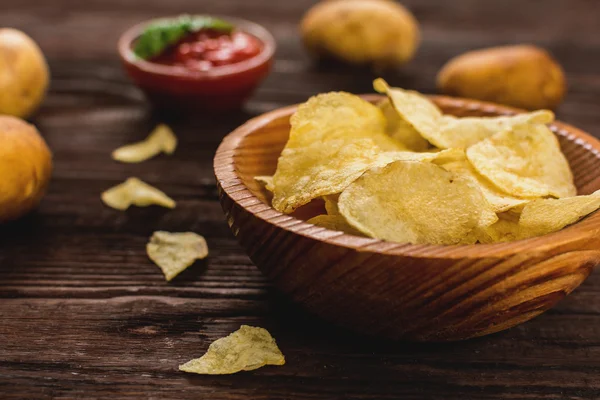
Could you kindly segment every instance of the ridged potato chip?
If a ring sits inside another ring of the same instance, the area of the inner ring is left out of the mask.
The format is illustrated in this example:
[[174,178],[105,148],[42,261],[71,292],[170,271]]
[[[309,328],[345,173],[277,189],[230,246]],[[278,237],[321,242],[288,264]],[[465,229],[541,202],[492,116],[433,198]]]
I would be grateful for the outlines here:
[[498,219],[479,189],[468,180],[460,177],[453,177],[451,173],[438,166],[431,163],[408,161],[396,161],[384,167],[371,169],[345,189],[341,194],[339,200],[339,209],[350,225],[367,235],[376,238],[406,243],[421,244],[460,244],[467,238],[474,242],[472,231],[492,224]]
[[472,181],[476,185],[480,188],[485,198],[496,213],[500,213],[527,203],[533,199],[517,198],[504,193],[497,188],[490,182],[476,171],[467,159],[462,159],[464,160],[452,161],[447,163],[439,164],[445,169],[451,172],[457,176],[461,176]]
[[568,162],[562,152],[557,139],[547,126],[539,124],[535,125],[519,125],[513,129],[498,133],[472,146],[467,149],[467,157],[477,171],[505,193],[519,197],[542,197],[546,196],[563,197],[575,196],[576,192],[571,171]]
[[342,215],[319,215],[312,218],[306,222],[331,230],[340,231],[350,234],[360,236],[364,236],[362,233],[350,225]]
[[145,140],[118,148],[112,154],[113,160],[129,163],[138,163],[149,159],[163,152],[170,155],[174,152],[177,146],[177,138],[169,126],[161,124],[155,128]]
[[386,133],[391,137],[405,146],[407,150],[418,152],[427,151],[431,146],[428,141],[421,136],[417,131],[400,116],[388,98],[379,103],[378,107],[382,110],[387,122],[386,129]]
[[167,281],[171,280],[194,263],[197,260],[206,258],[208,255],[208,247],[204,237],[192,232],[177,233],[173,233],[162,231],[156,231],[152,236],[146,247],[147,253],[149,257],[163,272]]
[[136,178],[128,178],[125,182],[113,187],[102,193],[101,198],[106,205],[115,209],[123,211],[127,209],[132,205],[140,207],[156,205],[168,208],[175,208],[176,204],[174,200],[169,197],[163,192],[156,188]]
[[199,374],[220,375],[254,370],[266,365],[285,365],[285,359],[272,336],[264,328],[242,325],[240,329],[225,337],[217,340],[210,345],[207,352],[201,357],[179,366],[180,371]]

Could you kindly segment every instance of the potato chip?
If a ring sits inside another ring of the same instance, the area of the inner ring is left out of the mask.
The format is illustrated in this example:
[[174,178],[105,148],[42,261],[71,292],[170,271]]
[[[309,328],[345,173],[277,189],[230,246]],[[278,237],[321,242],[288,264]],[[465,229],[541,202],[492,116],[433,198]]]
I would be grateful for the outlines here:
[[349,224],[343,216],[339,215],[319,215],[312,218],[307,221],[307,222],[324,228],[337,231],[341,231],[345,233],[360,236],[364,236],[361,232],[357,230]]
[[331,92],[312,97],[306,102],[300,105],[290,119],[291,128],[290,135],[286,148],[294,148],[309,145],[326,139],[329,134],[338,134],[343,131],[354,132],[357,138],[361,135],[365,137],[378,132],[385,133],[386,122],[383,113],[376,106],[357,96],[343,92]]
[[600,208],[600,190],[590,195],[569,197],[557,199],[540,199],[530,202],[524,207],[519,220],[519,225],[533,236],[537,236],[542,235],[560,230],[566,226],[574,223]]
[[488,227],[484,227],[477,230],[476,233],[477,238],[480,243],[489,244],[493,243],[513,241],[522,239],[525,235],[518,223],[519,215],[513,213],[505,212],[497,214],[498,217],[498,221]]
[[375,90],[381,93],[386,93],[397,112],[397,120],[391,119],[391,113],[384,102],[381,108],[388,121],[388,130],[391,123],[393,130],[396,126],[399,133],[394,137],[405,144],[409,149],[420,150],[410,143],[418,143],[416,137],[419,136],[441,149],[458,148],[464,149],[495,134],[522,124],[546,124],[554,121],[554,114],[548,110],[543,110],[511,116],[491,117],[473,117],[459,118],[447,115],[443,115],[437,106],[426,97],[419,93],[396,88],[390,88],[384,80],[378,78],[374,83]]
[[418,152],[425,151],[431,147],[428,141],[421,136],[416,130],[403,119],[400,116],[388,98],[378,104],[378,106],[382,111],[387,121],[386,128],[386,133],[391,137],[405,146],[407,150]]
[[269,192],[273,192],[274,189],[273,184],[273,176],[256,176],[255,175],[254,180],[262,184]]
[[460,148],[465,149],[497,133],[511,129],[518,125],[529,124],[546,124],[554,121],[554,115],[551,111],[545,110],[542,110],[533,112],[520,114],[513,116],[489,117],[469,117],[459,118],[445,114],[439,121],[439,130],[433,140],[437,147],[442,148]]
[[171,129],[166,125],[160,123],[145,140],[118,148],[112,154],[112,158],[117,161],[128,163],[138,163],[149,159],[163,152],[170,155],[174,152],[177,146],[177,138]]
[[264,328],[242,325],[239,329],[228,336],[217,340],[210,345],[207,352],[201,357],[179,366],[181,371],[199,374],[220,375],[254,370],[266,365],[285,365],[285,359],[272,336]]
[[461,176],[472,181],[476,185],[480,188],[484,196],[491,206],[494,212],[499,213],[523,205],[532,200],[514,197],[504,193],[498,189],[484,177],[477,173],[468,160],[464,159],[465,160],[452,161],[447,163],[439,164],[445,169],[451,172],[457,176]]
[[177,233],[173,233],[162,231],[156,231],[152,236],[146,247],[147,253],[150,259],[161,268],[167,281],[171,280],[194,263],[197,260],[206,258],[208,255],[208,247],[204,237],[192,232]]
[[331,216],[340,215],[338,207],[339,195],[340,194],[335,194],[331,195],[323,196],[323,199],[325,204],[325,208],[328,215],[333,215]]
[[400,117],[413,131],[409,131],[406,135],[412,138],[416,132],[431,143],[439,147],[435,140],[439,129],[439,121],[442,116],[441,110],[425,96],[417,92],[404,90],[399,88],[392,88],[382,79],[380,78],[373,81],[374,89],[380,93],[386,94]]
[[309,146],[300,148],[285,148],[279,158],[277,170],[274,176],[274,195],[272,203],[274,208],[281,212],[290,213],[300,206],[308,203],[313,199],[330,194],[339,193],[362,174],[376,160],[380,150],[371,139],[348,140],[344,139],[333,139],[326,143],[316,142]]
[[152,186],[136,178],[128,178],[125,182],[113,187],[102,193],[101,198],[104,203],[108,206],[118,210],[126,210],[132,205],[140,207],[144,207],[152,205],[156,205],[168,208],[175,208],[176,202],[169,197],[163,192]]
[[451,173],[438,166],[431,163],[408,161],[396,161],[384,167],[371,169],[344,190],[339,199],[339,211],[353,227],[371,237],[399,242],[439,244],[459,244],[477,228],[494,223],[497,219],[480,190],[468,180],[461,177],[454,178]]
[[541,197],[546,196],[565,197],[574,196],[576,192],[571,171],[568,162],[562,153],[557,139],[546,125],[521,125],[512,130],[508,130],[497,134],[474,145],[467,149],[467,157],[477,171],[504,192],[519,197]]

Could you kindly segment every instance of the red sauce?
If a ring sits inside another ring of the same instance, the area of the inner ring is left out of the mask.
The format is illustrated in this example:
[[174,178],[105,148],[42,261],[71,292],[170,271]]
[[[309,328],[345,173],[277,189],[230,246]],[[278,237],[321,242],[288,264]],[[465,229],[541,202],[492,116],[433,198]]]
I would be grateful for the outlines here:
[[172,66],[181,66],[191,70],[200,71],[207,71],[217,67],[238,63],[254,57],[262,51],[263,43],[257,38],[245,32],[235,31],[229,34],[211,30],[202,30],[187,36],[175,45],[170,47],[158,56],[151,60],[152,62]]

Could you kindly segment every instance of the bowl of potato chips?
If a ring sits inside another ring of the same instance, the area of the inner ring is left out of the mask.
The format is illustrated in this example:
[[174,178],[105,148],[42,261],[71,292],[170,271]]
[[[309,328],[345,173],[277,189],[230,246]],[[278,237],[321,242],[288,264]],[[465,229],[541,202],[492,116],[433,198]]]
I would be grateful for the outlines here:
[[600,261],[600,156],[600,141],[576,128],[557,121],[550,110],[529,112],[478,101],[423,94],[392,87],[379,78],[373,86],[380,95],[359,96],[342,92],[319,94],[300,105],[279,109],[251,120],[226,137],[217,151],[214,162],[221,202],[231,229],[254,263],[288,296],[322,318],[368,335],[422,341],[460,340],[501,331],[540,315],[577,287]]

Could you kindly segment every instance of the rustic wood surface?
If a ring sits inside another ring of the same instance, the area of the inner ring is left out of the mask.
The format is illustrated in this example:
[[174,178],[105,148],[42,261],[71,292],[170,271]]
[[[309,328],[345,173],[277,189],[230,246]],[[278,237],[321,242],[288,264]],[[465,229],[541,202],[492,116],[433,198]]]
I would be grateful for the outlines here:
[[[54,76],[49,96],[34,120],[54,151],[56,168],[51,188],[38,212],[16,223],[0,227],[0,398],[298,399],[600,399],[600,275],[598,271],[554,309],[524,325],[485,338],[449,344],[394,343],[362,338],[322,322],[296,307],[272,289],[230,234],[218,202],[212,169],[212,156],[223,136],[254,115],[303,100],[314,93],[331,90],[369,92],[372,73],[335,66],[315,66],[303,52],[296,30],[297,20],[314,1],[222,0],[85,0],[1,0],[0,24],[25,30],[41,44]],[[182,12],[204,12],[240,16],[260,22],[273,32],[279,44],[275,69],[244,111],[219,118],[208,116],[187,120],[164,118],[151,112],[121,70],[115,48],[119,33],[134,23],[151,17]],[[600,136],[600,29],[597,23],[599,6],[595,0],[517,0],[406,0],[423,26],[423,44],[415,61],[398,73],[386,75],[391,83],[433,93],[435,72],[450,57],[464,50],[495,44],[533,42],[547,47],[564,64],[571,87],[565,103],[557,110],[560,119]],[[211,341],[238,328],[243,323],[269,328],[287,357],[287,364],[232,376],[193,376],[176,371],[179,364],[203,353]],[[144,246],[153,230],[193,230],[206,236],[211,250],[211,257],[169,284],[145,255]],[[134,175],[160,187],[178,201],[177,210],[136,209],[123,213],[103,207],[98,196],[104,189]],[[144,137],[158,120],[172,124],[182,143],[174,157],[161,157],[139,165],[123,165],[110,161],[110,151],[122,144]]]

